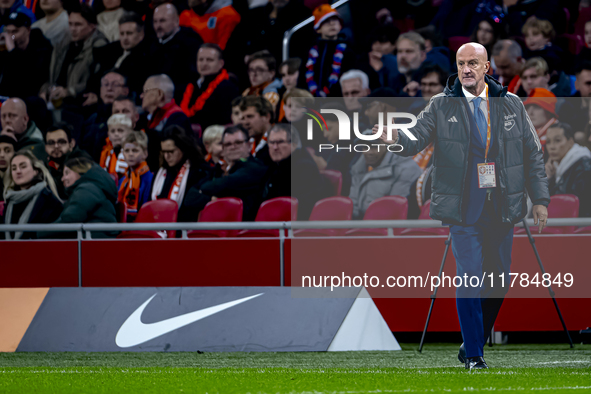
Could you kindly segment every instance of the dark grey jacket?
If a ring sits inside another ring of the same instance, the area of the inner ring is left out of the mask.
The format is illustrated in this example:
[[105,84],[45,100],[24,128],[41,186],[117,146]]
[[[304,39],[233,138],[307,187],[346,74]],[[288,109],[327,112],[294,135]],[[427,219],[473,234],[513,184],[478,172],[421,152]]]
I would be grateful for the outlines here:
[[[445,223],[463,225],[465,220],[463,210],[467,205],[467,193],[469,178],[470,132],[469,109],[459,80],[456,73],[449,78],[444,92],[433,97],[426,108],[418,115],[416,126],[408,130],[416,137],[417,141],[410,140],[404,133],[399,131],[399,144],[403,146],[402,155],[407,156],[416,155],[434,141],[434,168],[432,176],[432,188],[430,216]],[[536,132],[519,97],[509,92],[492,78],[485,76],[489,89],[491,120],[491,126],[498,151],[496,159],[498,210],[503,223],[517,223],[527,214],[527,192],[534,204],[548,206],[550,198],[540,142]]]

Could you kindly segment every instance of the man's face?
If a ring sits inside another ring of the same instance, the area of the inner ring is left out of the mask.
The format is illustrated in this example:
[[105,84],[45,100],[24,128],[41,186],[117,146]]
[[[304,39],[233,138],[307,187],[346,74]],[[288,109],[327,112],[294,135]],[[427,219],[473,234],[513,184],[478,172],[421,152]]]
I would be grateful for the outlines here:
[[461,47],[456,56],[458,71],[458,76],[463,87],[468,88],[473,88],[484,82],[484,77],[487,72],[490,65],[486,58],[486,54],[478,51],[471,45],[468,45]]
[[136,123],[139,119],[139,114],[135,105],[131,100],[127,100],[115,101],[113,103],[112,110],[112,114],[124,114],[128,116],[132,121],[132,128],[135,128]]
[[15,151],[13,145],[8,143],[0,143],[0,171],[4,172],[8,168],[10,161],[14,155]]
[[71,37],[73,42],[85,41],[94,31],[96,26],[87,22],[80,13],[76,13],[72,12],[69,16],[69,26]]
[[213,49],[209,48],[202,48],[198,50],[197,59],[197,70],[201,76],[215,75],[220,72],[224,65],[224,61],[220,59],[217,51]]
[[525,37],[525,42],[528,49],[532,51],[542,50],[549,41],[549,39],[543,36],[543,35],[540,31],[533,29],[529,29]]
[[564,134],[564,130],[560,128],[556,127],[552,127],[547,130],[546,141],[546,148],[548,152],[549,156],[551,160],[560,162],[568,152],[572,148],[574,144],[574,139],[567,139]]
[[12,133],[16,136],[22,135],[26,131],[29,118],[26,112],[26,106],[16,104],[13,100],[9,100],[4,103],[0,109],[0,117],[3,131]]
[[330,142],[332,144],[334,144],[338,142],[339,138],[339,125],[338,121],[328,121],[327,119],[326,124],[328,128],[324,127],[323,128],[323,134],[324,138]]
[[178,28],[179,24],[179,19],[175,12],[165,4],[161,6],[156,8],[153,18],[153,24],[156,34],[159,39],[164,39],[168,37]]
[[410,40],[403,39],[397,42],[397,55],[398,69],[400,73],[405,74],[411,71],[419,68],[421,64],[426,58],[426,51],[421,51],[419,45]]
[[123,142],[132,131],[129,127],[122,125],[112,125],[108,127],[108,135],[109,139],[114,147],[121,147]]
[[544,109],[539,106],[534,104],[529,104],[526,109],[529,116],[535,128],[539,128],[545,125],[550,119],[550,115]]
[[223,150],[222,154],[225,160],[232,162],[236,161],[242,158],[248,158],[250,155],[250,145],[242,132],[236,132],[232,134],[225,134],[222,142]]
[[332,39],[337,37],[342,28],[342,26],[339,17],[334,16],[325,21],[321,25],[317,31],[321,36],[322,38],[327,39]]
[[515,75],[517,75],[521,66],[520,62],[516,60],[512,60],[507,54],[501,53],[502,54],[493,57],[496,68],[496,72],[502,79],[504,84],[508,85]]
[[51,14],[56,12],[62,8],[62,2],[59,0],[41,0],[40,2],[40,6],[43,11],[47,14]]
[[66,132],[63,130],[55,130],[57,131],[47,132],[45,140],[45,149],[48,155],[53,159],[59,159],[63,157],[73,150],[75,144],[75,140],[69,141]]
[[121,0],[103,0],[103,3],[106,9],[109,10],[113,10],[120,7],[121,5]]
[[166,140],[161,142],[161,149],[164,158],[166,162],[169,167],[173,167],[180,163],[183,158],[183,154],[180,148],[178,148],[173,140]]
[[580,93],[582,97],[591,97],[591,70],[583,70],[576,76],[575,87]]
[[297,69],[295,73],[291,74],[289,72],[288,67],[289,66],[286,65],[282,66],[280,72],[283,84],[288,91],[292,89],[296,88],[298,79],[299,77],[299,72]]
[[589,22],[586,22],[584,32],[584,39],[587,46],[587,47],[591,47],[591,21],[587,21]]
[[263,135],[269,129],[270,125],[270,115],[262,116],[258,113],[255,107],[248,107],[243,111],[241,113],[241,124],[248,130],[249,136],[253,137],[254,136]]
[[551,76],[541,74],[537,71],[535,67],[533,67],[523,71],[521,77],[522,85],[527,95],[529,95],[534,88],[541,88],[548,89],[548,82]]
[[269,81],[271,81],[274,77],[274,71],[270,71],[267,65],[263,59],[257,59],[252,61],[248,67],[248,73],[251,86],[257,86]]
[[[387,152],[387,149],[384,149],[384,147],[370,146],[370,150],[363,153],[366,163],[369,166],[376,167],[380,165],[383,159]],[[378,150],[379,147],[379,152]]]
[[341,82],[342,92],[344,99],[344,103],[348,110],[355,110],[361,108],[358,98],[361,97],[365,97],[369,94],[368,89],[363,89],[361,80],[362,79],[357,78],[346,80]]
[[14,37],[15,46],[20,50],[24,50],[28,47],[30,32],[30,27],[17,27],[14,25],[5,25],[4,30],[5,32]]
[[122,96],[127,96],[129,93],[129,89],[125,85],[125,81],[122,75],[112,72],[105,75],[101,80],[100,96],[104,104],[112,104],[117,97]]
[[240,106],[234,106],[233,108],[232,106],[231,120],[233,125],[241,124],[242,122],[242,114],[240,108]]
[[152,79],[148,79],[144,84],[143,93],[141,94],[142,102],[142,108],[146,111],[150,113],[154,113],[161,103],[162,99],[163,92],[158,86],[156,82]]
[[135,143],[125,143],[122,150],[125,158],[125,160],[129,167],[134,168],[138,165],[145,161],[147,157],[147,152]]
[[136,47],[144,38],[144,33],[143,29],[138,30],[136,22],[127,22],[119,25],[120,41],[120,45],[124,50],[128,51]]
[[426,75],[421,79],[420,83],[420,87],[422,95],[425,100],[428,100],[435,95],[439,93],[443,92],[444,86],[440,83],[439,76],[435,71]]
[[383,55],[393,54],[396,49],[396,45],[388,41],[383,43],[378,41],[377,41],[372,44],[372,51],[377,52]]
[[272,4],[276,7],[278,8],[282,8],[286,6],[289,2],[289,0],[272,0]]
[[289,157],[294,149],[291,142],[287,137],[287,133],[283,130],[279,131],[272,131],[269,136],[267,142],[269,146],[269,153],[272,160],[276,163]]

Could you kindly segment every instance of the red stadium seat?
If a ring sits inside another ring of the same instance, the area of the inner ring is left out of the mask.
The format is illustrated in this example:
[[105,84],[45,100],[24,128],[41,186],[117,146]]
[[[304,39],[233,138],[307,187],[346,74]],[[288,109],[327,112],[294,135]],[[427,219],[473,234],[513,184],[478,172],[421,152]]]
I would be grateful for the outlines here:
[[[258,210],[255,222],[287,222],[297,220],[298,200],[294,197],[280,197],[268,200],[262,203]],[[279,237],[279,230],[267,229],[262,229],[260,230],[244,230],[239,232],[238,237]]]
[[[161,199],[159,200],[150,201],[142,205],[135,220],[135,223],[169,223],[177,221],[178,211],[178,206],[175,201],[168,199]],[[117,238],[164,238],[163,232],[153,231],[124,231]],[[166,238],[174,238],[175,234],[175,230],[166,231]]]
[[[421,236],[424,235],[445,235],[449,234],[449,227],[441,227],[437,228],[409,228],[402,231],[400,235],[411,235],[415,236],[417,235]],[[430,205],[431,201],[429,199],[422,207],[419,219],[424,220],[431,219],[429,215],[430,209]]]
[[582,227],[574,231],[575,234],[591,234],[591,226],[586,226],[588,227]]
[[342,189],[342,172],[335,170],[324,170],[319,172],[329,181],[332,186],[333,196],[340,196]]
[[126,223],[127,221],[127,211],[128,207],[126,203],[124,202],[118,202],[115,207],[116,208],[117,220],[120,223]]
[[574,34],[579,36],[584,37],[584,29],[586,22],[591,20],[591,7],[587,7],[579,9],[579,14],[577,19],[574,25]]
[[[386,196],[373,201],[365,212],[363,220],[406,220],[408,212],[408,201],[405,197],[399,196]],[[360,228],[347,231],[346,235],[351,236],[387,236],[387,228],[362,229]],[[403,229],[401,228],[394,228],[393,231],[395,235],[399,235]]]
[[[199,216],[198,222],[241,222],[243,213],[243,203],[241,199],[233,197],[229,197],[225,198],[219,198],[214,201],[208,203],[202,211]],[[188,238],[214,238],[233,237],[237,235],[238,230],[194,230],[188,232]]]
[[[326,198],[319,201],[315,204],[309,219],[311,221],[352,220],[353,203],[352,200],[348,197],[335,196]],[[348,229],[302,229],[294,231],[294,236],[338,236],[343,235]]]
[[[574,195],[565,194],[563,195],[557,195],[551,196],[551,201],[548,207],[548,218],[577,218],[579,214],[579,201],[578,197]],[[561,227],[547,227],[542,230],[542,234],[573,234],[577,226],[563,226]],[[538,226],[531,226],[530,230],[532,234],[538,234]],[[519,228],[515,230],[515,234],[525,234],[526,232],[524,228]]]
[[6,202],[2,201],[0,203],[0,216],[2,216],[4,211],[5,203]]

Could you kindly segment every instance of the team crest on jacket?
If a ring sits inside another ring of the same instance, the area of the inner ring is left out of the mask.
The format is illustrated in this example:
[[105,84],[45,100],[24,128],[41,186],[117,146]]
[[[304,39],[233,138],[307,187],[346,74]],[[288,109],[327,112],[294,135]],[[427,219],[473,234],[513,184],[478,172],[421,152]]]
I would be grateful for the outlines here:
[[210,29],[214,29],[216,27],[217,17],[211,17],[208,19],[207,26]]
[[508,120],[504,122],[504,127],[506,131],[509,131],[515,124],[515,120]]

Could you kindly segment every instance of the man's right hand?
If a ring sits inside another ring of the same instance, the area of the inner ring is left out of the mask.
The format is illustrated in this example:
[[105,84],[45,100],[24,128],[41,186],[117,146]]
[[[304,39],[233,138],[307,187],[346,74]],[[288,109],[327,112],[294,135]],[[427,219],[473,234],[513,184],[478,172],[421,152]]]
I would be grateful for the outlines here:
[[550,179],[554,177],[556,173],[556,167],[552,161],[551,160],[547,160],[549,161],[545,164],[545,169],[548,179]]
[[[384,143],[389,145],[394,144],[398,137],[398,130],[393,128],[392,133],[392,139],[390,140],[387,139],[387,126],[382,126],[382,128],[381,135],[379,139]],[[380,126],[376,124],[372,129],[374,135],[379,133],[380,131]]]

